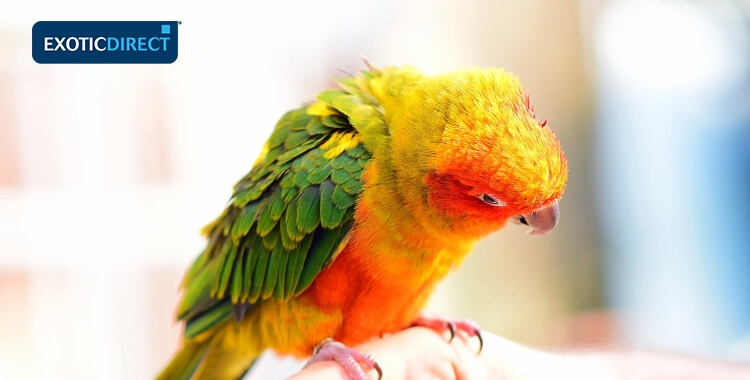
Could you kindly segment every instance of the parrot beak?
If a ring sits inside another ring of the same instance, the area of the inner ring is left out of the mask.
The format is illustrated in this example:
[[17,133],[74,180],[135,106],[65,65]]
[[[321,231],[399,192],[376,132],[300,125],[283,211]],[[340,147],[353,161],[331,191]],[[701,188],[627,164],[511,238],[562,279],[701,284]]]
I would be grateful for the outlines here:
[[532,235],[545,235],[552,231],[556,226],[559,219],[559,208],[558,201],[555,200],[552,204],[528,214],[518,216],[511,219],[511,221],[517,224],[525,224],[533,228],[526,233]]

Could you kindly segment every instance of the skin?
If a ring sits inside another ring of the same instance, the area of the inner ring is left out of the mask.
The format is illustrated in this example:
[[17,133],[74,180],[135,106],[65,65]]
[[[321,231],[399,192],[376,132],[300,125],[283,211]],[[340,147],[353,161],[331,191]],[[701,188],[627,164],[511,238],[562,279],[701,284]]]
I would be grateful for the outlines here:
[[[358,346],[357,350],[376,356],[384,373],[383,380],[448,380],[479,379],[528,380],[566,379],[587,380],[674,380],[683,379],[706,380],[738,380],[750,378],[750,365],[710,360],[667,353],[625,350],[599,349],[572,349],[556,352],[547,352],[524,347],[487,332],[482,332],[486,343],[481,355],[476,355],[476,341],[459,336],[451,342],[430,330],[422,328],[413,328]],[[312,364],[293,376],[288,380],[349,380],[341,366],[337,362],[330,361]],[[369,371],[370,378],[376,378],[375,371]]]
[[[357,347],[359,351],[375,356],[384,373],[383,380],[394,379],[402,380],[423,379],[447,380],[468,379],[488,379],[493,370],[482,362],[482,357],[476,355],[477,341],[460,336],[449,343],[446,337],[426,328],[414,327],[378,340],[372,341]],[[329,361],[309,365],[300,372],[289,378],[289,380],[340,379],[348,380],[348,376],[337,362]],[[373,369],[369,374],[371,378],[376,379],[377,375]]]

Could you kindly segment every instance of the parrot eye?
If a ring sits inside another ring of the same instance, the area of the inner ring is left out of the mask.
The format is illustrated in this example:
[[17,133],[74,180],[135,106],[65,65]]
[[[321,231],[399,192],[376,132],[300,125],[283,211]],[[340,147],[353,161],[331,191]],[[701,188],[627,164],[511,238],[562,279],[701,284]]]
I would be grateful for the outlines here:
[[489,205],[495,207],[505,206],[505,202],[504,202],[489,194],[479,194],[478,193],[477,198]]

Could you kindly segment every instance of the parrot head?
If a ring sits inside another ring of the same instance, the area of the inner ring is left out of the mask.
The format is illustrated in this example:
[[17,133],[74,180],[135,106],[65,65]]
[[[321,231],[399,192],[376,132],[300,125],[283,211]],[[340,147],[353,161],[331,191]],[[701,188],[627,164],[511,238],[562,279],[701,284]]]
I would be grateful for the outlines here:
[[400,108],[391,113],[394,135],[403,134],[410,137],[395,141],[392,149],[396,174],[403,173],[400,186],[406,190],[405,201],[417,205],[430,223],[447,234],[461,234],[467,237],[481,237],[502,227],[509,221],[530,226],[530,234],[543,235],[555,228],[559,217],[558,202],[563,193],[567,178],[567,161],[553,132],[544,122],[538,122],[527,97],[515,76],[500,69],[473,69],[432,77],[423,77],[398,93]]

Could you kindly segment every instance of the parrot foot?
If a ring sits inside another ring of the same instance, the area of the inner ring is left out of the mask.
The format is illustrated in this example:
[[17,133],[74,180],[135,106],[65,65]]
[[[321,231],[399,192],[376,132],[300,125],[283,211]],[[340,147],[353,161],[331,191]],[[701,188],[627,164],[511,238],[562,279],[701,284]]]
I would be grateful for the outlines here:
[[479,326],[475,321],[466,319],[460,320],[452,320],[445,317],[427,313],[422,313],[412,324],[412,326],[418,326],[430,328],[441,332],[448,331],[450,332],[449,342],[451,342],[455,336],[457,330],[462,331],[470,337],[476,336],[479,341],[479,348],[476,355],[479,355],[483,348],[483,340]]
[[339,342],[333,340],[329,338],[320,343],[315,349],[312,357],[305,366],[307,366],[313,363],[323,361],[335,361],[342,366],[352,380],[369,380],[369,378],[363,369],[375,369],[378,374],[378,380],[382,379],[382,371],[379,365],[371,355],[362,353]]

